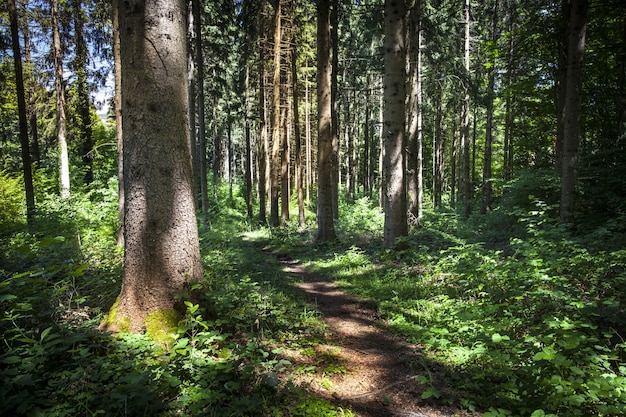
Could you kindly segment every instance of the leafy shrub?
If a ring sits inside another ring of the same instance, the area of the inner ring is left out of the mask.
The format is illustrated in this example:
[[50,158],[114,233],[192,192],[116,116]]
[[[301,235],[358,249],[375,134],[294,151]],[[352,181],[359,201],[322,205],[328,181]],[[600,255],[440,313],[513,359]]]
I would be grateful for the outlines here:
[[16,223],[22,223],[24,220],[24,214],[25,202],[23,182],[21,176],[13,176],[4,171],[0,171],[0,228],[7,228]]

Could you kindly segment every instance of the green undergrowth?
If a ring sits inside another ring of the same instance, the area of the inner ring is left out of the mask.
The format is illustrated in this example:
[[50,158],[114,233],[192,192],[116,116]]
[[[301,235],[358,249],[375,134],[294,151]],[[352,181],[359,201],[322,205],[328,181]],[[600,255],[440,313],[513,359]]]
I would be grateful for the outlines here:
[[53,200],[41,205],[46,215],[38,217],[38,226],[30,231],[22,224],[2,229],[0,284],[1,331],[0,368],[0,415],[55,416],[99,415],[112,416],[352,416],[350,410],[318,398],[292,383],[298,364],[284,352],[306,348],[323,340],[326,331],[318,315],[306,306],[272,254],[264,251],[254,239],[243,240],[243,232],[267,237],[268,231],[246,220],[241,214],[238,194],[226,204],[214,204],[209,226],[201,226],[201,248],[206,280],[203,291],[192,299],[183,293],[180,300],[187,308],[186,315],[165,335],[160,333],[156,341],[149,336],[124,333],[114,337],[94,330],[119,293],[122,255],[115,245],[114,227],[116,212],[111,193],[96,198],[74,196],[71,203]]
[[[504,205],[486,216],[475,215],[465,222],[453,211],[427,211],[420,225],[403,241],[402,250],[382,250],[382,237],[370,231],[383,229],[378,208],[363,202],[343,207],[338,226],[339,242],[321,245],[305,239],[298,244],[290,242],[291,254],[316,272],[333,278],[345,289],[375,302],[391,329],[420,347],[426,369],[439,369],[439,375],[424,374],[417,379],[427,386],[421,400],[448,403],[483,412],[485,416],[622,416],[626,407],[626,241],[622,226],[613,219],[600,228],[571,230],[558,225],[553,220],[554,208],[531,196],[525,207]],[[358,230],[349,225],[369,220],[379,224],[367,226],[361,239]]]

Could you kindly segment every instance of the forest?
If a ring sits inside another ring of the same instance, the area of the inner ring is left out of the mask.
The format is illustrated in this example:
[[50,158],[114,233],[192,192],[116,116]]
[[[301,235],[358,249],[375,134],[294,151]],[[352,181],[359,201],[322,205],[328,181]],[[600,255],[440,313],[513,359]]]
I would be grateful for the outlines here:
[[144,416],[553,417],[626,415],[626,0],[109,0],[6,0],[0,12],[0,416]]

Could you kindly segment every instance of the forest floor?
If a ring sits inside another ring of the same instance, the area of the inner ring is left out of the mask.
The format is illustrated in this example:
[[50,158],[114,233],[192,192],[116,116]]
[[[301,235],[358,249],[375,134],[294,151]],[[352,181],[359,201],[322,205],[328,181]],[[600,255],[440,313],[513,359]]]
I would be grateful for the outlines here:
[[429,363],[420,354],[421,346],[408,343],[390,332],[378,313],[374,303],[360,300],[342,291],[326,277],[311,273],[301,264],[286,254],[274,254],[284,266],[284,270],[299,280],[298,287],[321,314],[328,331],[327,341],[314,347],[315,352],[308,354],[299,351],[283,352],[302,366],[318,367],[321,357],[325,358],[321,373],[297,375],[293,382],[303,387],[320,397],[350,409],[359,417],[441,417],[456,416],[463,417],[477,415],[457,407],[438,404],[435,398],[423,399],[423,395],[429,388],[435,392],[447,392],[454,391],[453,387],[446,386],[437,364]]

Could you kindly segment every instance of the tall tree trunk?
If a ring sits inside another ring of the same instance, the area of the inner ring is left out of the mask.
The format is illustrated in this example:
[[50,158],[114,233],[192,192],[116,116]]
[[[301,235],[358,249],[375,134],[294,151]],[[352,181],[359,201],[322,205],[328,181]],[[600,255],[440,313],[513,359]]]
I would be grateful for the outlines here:
[[195,38],[196,78],[198,127],[197,132],[198,147],[197,152],[197,158],[199,166],[199,182],[201,197],[201,210],[203,221],[207,224],[209,220],[208,205],[207,151],[206,134],[204,79],[204,58],[202,44],[202,10],[200,0],[192,0],[193,13],[195,17],[194,20]]
[[[199,158],[200,156],[200,147],[196,127],[197,123],[196,118],[196,77],[195,64],[196,60],[195,41],[195,12],[193,4],[194,0],[188,0],[188,10],[187,8],[188,17],[187,21],[188,25],[187,30],[188,42],[188,55],[187,59],[188,69],[188,100],[189,116],[190,142],[193,148],[192,157],[192,163],[194,175],[194,191],[199,197],[201,196],[200,183],[201,178]],[[196,202],[201,204],[200,201]]]
[[330,0],[318,0],[317,5],[317,91],[318,113],[318,181],[317,214],[318,227],[317,236],[317,241],[330,241],[336,239],[333,214],[333,198],[332,194],[333,180],[332,170],[333,166],[333,145],[331,123],[332,117],[330,50]]
[[339,158],[339,151],[340,147],[339,140],[339,112],[338,89],[338,57],[339,51],[338,28],[338,16],[339,0],[332,0],[331,15],[331,46],[332,52],[331,75],[331,121],[332,143],[332,201],[333,217],[336,221],[339,217],[338,207],[340,175]]
[[586,21],[588,5],[588,0],[571,0],[571,10],[568,27],[569,38],[568,43],[566,84],[563,111],[563,151],[561,181],[561,195],[559,220],[562,224],[572,222],[576,204],[578,173],[577,175],[579,153],[582,86],[583,60],[586,34]]
[[406,172],[407,176],[407,200],[409,223],[418,226],[420,217],[419,180],[421,173],[421,136],[421,100],[420,35],[420,2],[413,0],[407,11],[407,67],[409,91],[407,95],[407,130],[406,134],[407,150]]
[[265,94],[265,72],[263,48],[263,43],[260,39],[259,43],[261,44],[259,49],[260,53],[258,74],[259,78],[259,87],[258,91],[259,97],[259,126],[258,157],[258,161],[259,179],[258,184],[259,206],[259,221],[263,224],[267,223],[266,205],[267,187],[268,181],[267,177],[268,173],[268,164],[269,142],[267,128],[267,118]]
[[149,321],[162,328],[175,326],[185,308],[175,297],[186,290],[191,282],[202,279],[202,271],[195,211],[189,130],[187,86],[186,0],[131,0],[119,3],[122,85],[125,194],[126,198],[124,267],[122,287],[118,300],[101,327],[115,331],[144,332]]
[[295,173],[298,202],[298,219],[300,227],[304,227],[306,223],[305,218],[304,193],[303,186],[303,165],[302,160],[301,137],[299,113],[299,92],[297,68],[298,53],[295,33],[294,29],[294,36],[292,42],[291,71],[292,75],[292,91],[293,99],[292,101],[293,107],[295,153]]
[[509,15],[508,24],[509,42],[506,77],[505,104],[505,121],[504,132],[503,163],[504,173],[503,178],[507,181],[513,179],[513,159],[514,151],[513,136],[514,120],[515,118],[513,110],[513,95],[511,91],[513,80],[515,76],[515,58],[516,12],[515,5],[511,4],[508,11]]
[[560,36],[557,65],[558,65],[557,78],[557,125],[555,143],[555,166],[557,173],[562,174],[562,169],[564,134],[564,114],[565,101],[567,93],[567,72],[568,60],[569,34],[571,29],[569,24],[572,5],[572,0],[562,0],[562,4]]
[[407,216],[406,187],[404,155],[405,155],[405,72],[405,34],[404,30],[405,6],[404,0],[385,0],[384,77],[384,117],[385,145],[384,168],[385,177],[384,236],[384,247],[389,248],[394,247],[397,238],[408,235]]
[[[482,191],[480,213],[485,215],[492,202],[492,156],[493,134],[494,101],[495,99],[495,80],[496,74],[495,69],[496,61],[496,57],[495,53],[490,53],[492,62],[488,70],[487,105],[486,106],[486,128],[483,171],[482,182]],[[492,23],[492,38],[493,48],[496,48],[498,37],[497,19],[498,17],[498,3],[496,0],[493,12]]]
[[461,176],[462,180],[460,186],[462,189],[464,212],[464,218],[468,218],[471,212],[472,189],[473,187],[470,170],[470,91],[469,86],[471,77],[470,70],[470,28],[471,24],[470,15],[470,0],[465,0],[464,11],[464,60],[465,78],[463,83],[464,95],[462,106],[461,119],[461,152],[462,156],[461,161],[462,169]]
[[[281,129],[283,133],[281,136],[280,169],[280,185],[281,189],[280,193],[281,213],[281,222],[284,224],[288,222],[290,218],[289,207],[290,209],[290,152],[289,148],[290,140],[290,131],[289,114],[291,110],[288,105],[281,106]],[[288,94],[286,90],[281,95],[287,99],[288,99]],[[280,89],[287,90],[287,84],[282,84]]]
[[77,109],[79,120],[79,128],[81,135],[81,153],[83,165],[86,169],[84,180],[87,185],[93,183],[93,158],[92,149],[94,145],[93,141],[91,111],[87,79],[87,64],[88,54],[87,45],[84,36],[84,32],[85,18],[81,0],[73,0],[74,33],[75,45],[75,57],[73,67],[76,78],[77,92]]
[[21,151],[23,170],[23,176],[25,188],[27,223],[31,226],[34,216],[35,204],[32,171],[28,136],[27,113],[23,76],[22,59],[19,39],[18,22],[18,18],[15,0],[8,0],[8,8],[10,23],[16,87],[16,92],[18,105],[19,132],[21,147]]
[[[27,76],[28,82],[28,119],[30,138],[30,147],[31,163],[39,164],[41,158],[40,154],[38,128],[38,124],[36,100],[35,88],[37,84],[33,69],[33,63],[31,57],[31,50],[30,31],[29,31],[27,19],[26,18],[23,26],[24,50],[24,60],[27,68],[31,68],[30,72],[30,76]],[[23,3],[24,10],[28,8],[28,0]]]
[[245,197],[247,209],[247,216],[250,220],[253,216],[253,200],[252,202],[253,195],[252,190],[253,186],[252,175],[252,164],[251,141],[250,93],[249,90],[249,65],[247,55],[245,61],[244,88],[244,102],[245,118],[244,125],[245,147],[245,182],[246,184]]
[[124,225],[125,207],[124,184],[123,157],[123,137],[122,114],[122,107],[121,66],[120,33],[119,26],[119,0],[112,0],[113,51],[114,59],[114,73],[115,93],[114,97],[117,153],[118,195],[118,209],[117,246],[124,246]]
[[280,225],[279,212],[280,167],[281,163],[280,155],[281,151],[280,106],[280,83],[281,47],[281,13],[281,0],[276,0],[274,14],[274,35],[273,54],[272,117],[272,151],[270,167],[270,226],[276,226]]
[[57,113],[57,137],[59,149],[60,193],[62,198],[68,198],[70,194],[69,160],[66,133],[65,94],[65,88],[63,78],[63,55],[61,43],[58,4],[57,0],[50,0],[51,8],[53,36],[53,48],[55,75],[56,107]]
[[364,132],[364,140],[362,164],[362,184],[365,195],[371,195],[369,166],[370,162],[370,154],[371,140],[370,136],[371,114],[370,91],[370,76],[368,73],[367,78],[367,84],[365,90],[365,109]]
[[[307,205],[310,205],[310,190],[313,182],[312,163],[312,149],[311,130],[310,111],[309,88],[308,76],[305,73],[305,78],[304,82],[305,86],[305,139],[306,169],[306,197]],[[308,67],[308,59],[305,62],[305,67]]]
[[433,170],[433,204],[434,208],[442,208],[442,201],[444,181],[445,164],[444,155],[445,146],[442,120],[443,120],[442,97],[443,93],[441,85],[437,83],[435,95],[435,104],[434,133]]

